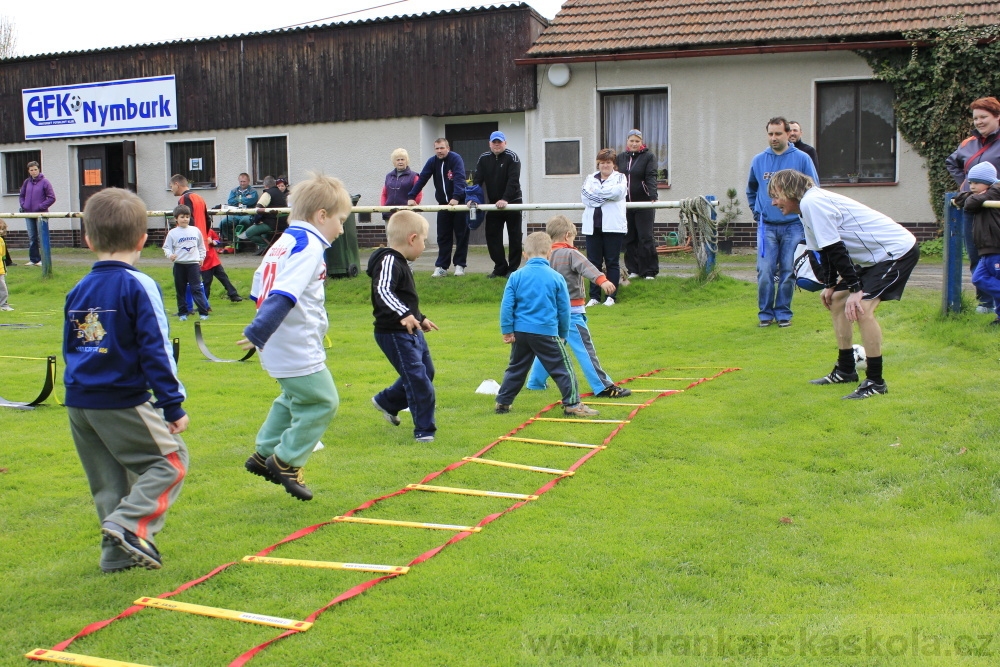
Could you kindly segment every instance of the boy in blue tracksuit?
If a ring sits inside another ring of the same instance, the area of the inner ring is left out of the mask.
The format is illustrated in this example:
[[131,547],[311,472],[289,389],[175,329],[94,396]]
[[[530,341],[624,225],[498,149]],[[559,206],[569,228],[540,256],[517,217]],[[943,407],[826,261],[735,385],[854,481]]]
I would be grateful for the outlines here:
[[595,416],[597,412],[580,402],[576,378],[565,343],[570,325],[570,305],[569,294],[565,279],[549,266],[548,259],[551,252],[552,240],[545,232],[536,232],[527,237],[524,252],[527,262],[525,266],[511,274],[505,287],[500,316],[501,330],[504,342],[512,345],[509,364],[496,400],[495,412],[501,414],[509,412],[514,399],[522,388],[536,356],[562,392],[563,412],[569,416]]
[[163,562],[152,538],[163,528],[166,511],[178,497],[188,465],[188,452],[180,435],[190,422],[182,406],[186,392],[178,379],[161,292],[155,280],[133,268],[147,239],[146,203],[125,189],[108,188],[90,197],[84,211],[85,242],[99,257],[91,271],[67,294],[63,345],[65,398],[72,436],[90,485],[103,535],[100,565],[104,572],[115,572],[137,566],[158,570]]
[[[435,156],[430,158],[425,164],[413,186],[409,191],[407,205],[413,206],[417,205],[416,198],[429,179],[433,179],[437,204],[442,205],[458,205],[464,203],[466,179],[464,161],[459,154],[450,150],[450,144],[446,138],[438,138],[434,143]],[[437,215],[437,240],[439,251],[432,277],[445,277],[450,264],[454,263],[456,276],[464,275],[467,264],[469,233],[465,212],[439,211]],[[455,253],[452,257],[453,237]]]

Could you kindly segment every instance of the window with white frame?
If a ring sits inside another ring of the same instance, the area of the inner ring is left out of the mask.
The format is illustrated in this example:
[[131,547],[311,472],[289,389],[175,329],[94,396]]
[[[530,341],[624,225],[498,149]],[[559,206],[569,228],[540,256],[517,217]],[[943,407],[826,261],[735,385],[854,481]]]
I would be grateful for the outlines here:
[[819,163],[819,175],[822,184],[896,182],[896,122],[893,105],[894,93],[892,85],[884,82],[866,80],[862,81],[842,81],[816,84],[817,115],[816,134],[816,147]]
[[581,143],[577,138],[572,140],[545,140],[545,176],[562,175],[581,175],[580,149]]
[[253,185],[261,185],[265,176],[269,175],[275,177],[288,176],[287,136],[276,136],[274,137],[259,137],[250,139],[251,167],[251,176]]
[[643,135],[643,142],[657,158],[657,176],[658,182],[665,184],[669,181],[668,166],[669,146],[669,121],[668,93],[663,90],[652,91],[616,92],[602,94],[602,147],[609,147],[620,153],[625,150],[629,129],[639,129]]
[[168,143],[170,166],[170,173],[183,175],[187,178],[192,188],[216,188],[216,169],[215,146],[214,140],[195,140],[197,141],[173,142]]
[[4,193],[10,195],[15,194],[19,194],[22,183],[28,177],[27,164],[33,161],[41,163],[41,150],[28,150],[26,151],[12,151],[4,153],[4,164],[5,184]]

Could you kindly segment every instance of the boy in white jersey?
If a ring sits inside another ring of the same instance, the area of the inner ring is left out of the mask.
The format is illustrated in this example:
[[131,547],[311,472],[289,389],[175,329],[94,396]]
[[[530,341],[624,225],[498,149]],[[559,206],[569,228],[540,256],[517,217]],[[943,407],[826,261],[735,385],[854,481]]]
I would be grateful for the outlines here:
[[262,367],[281,385],[282,392],[275,400],[265,421],[257,434],[255,452],[244,464],[247,470],[285,488],[288,493],[301,500],[309,500],[314,496],[304,483],[301,469],[337,411],[339,399],[333,379],[327,367],[323,340],[328,324],[325,308],[326,266],[323,252],[343,231],[343,223],[351,211],[351,197],[338,179],[315,174],[293,188],[290,222],[285,232],[269,249],[254,276],[251,296],[258,308],[254,321],[244,330],[245,338],[236,343],[245,350],[258,347]]
[[844,399],[863,399],[888,392],[882,374],[882,332],[874,314],[881,301],[900,299],[907,281],[919,258],[919,247],[911,233],[887,216],[844,196],[818,188],[809,176],[788,168],[773,174],[768,188],[772,203],[786,215],[796,213],[801,216],[808,249],[821,252],[821,265],[826,268],[825,288],[821,293],[822,304],[830,311],[839,350],[838,360],[831,374],[810,382],[819,385],[858,382],[852,347],[853,323],[857,321],[867,356],[866,380]]
[[164,254],[173,262],[173,272],[178,308],[178,316],[180,320],[187,320],[189,314],[186,293],[188,289],[203,321],[207,319],[210,308],[203,288],[200,267],[206,255],[206,248],[203,235],[198,228],[190,226],[191,210],[187,205],[178,205],[172,213],[178,225],[168,232],[163,245]]

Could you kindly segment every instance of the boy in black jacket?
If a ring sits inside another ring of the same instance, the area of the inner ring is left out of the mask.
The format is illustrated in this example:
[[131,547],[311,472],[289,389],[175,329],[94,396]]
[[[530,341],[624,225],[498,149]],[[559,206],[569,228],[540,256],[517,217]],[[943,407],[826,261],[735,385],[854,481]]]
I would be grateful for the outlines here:
[[436,429],[434,418],[435,392],[433,385],[434,368],[423,333],[439,328],[421,313],[412,272],[406,261],[416,260],[424,251],[429,224],[421,215],[407,210],[394,213],[388,221],[386,231],[389,247],[376,250],[369,259],[367,273],[371,278],[371,298],[373,306],[375,337],[377,343],[400,377],[393,384],[372,398],[373,405],[392,425],[399,426],[398,412],[409,407],[414,423],[414,436],[418,442],[433,442]]
[[1000,181],[998,181],[996,168],[990,162],[982,162],[969,169],[968,180],[970,191],[961,193],[956,197],[956,201],[964,205],[964,210],[973,216],[973,239],[980,258],[971,277],[974,286],[994,299],[997,317],[990,325],[995,326],[1000,325],[1000,209],[983,207],[984,202],[1000,200]]

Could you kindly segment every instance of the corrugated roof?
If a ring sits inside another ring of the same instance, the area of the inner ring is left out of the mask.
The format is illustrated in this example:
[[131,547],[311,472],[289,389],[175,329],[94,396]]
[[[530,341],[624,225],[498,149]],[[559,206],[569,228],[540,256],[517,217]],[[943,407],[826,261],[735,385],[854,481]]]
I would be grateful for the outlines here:
[[77,51],[57,52],[1,59],[0,62],[13,62],[55,58],[111,52],[120,50],[139,49],[147,49],[172,45],[205,43],[257,37],[299,33],[330,29],[340,29],[375,24],[442,17],[452,15],[461,15],[486,11],[525,8],[531,9],[544,24],[549,24],[547,20],[525,2],[487,7],[477,7],[429,12],[411,15],[399,15],[354,21],[319,24],[299,25],[294,27],[238,34],[213,36],[197,38],[116,46]]
[[767,44],[797,41],[825,41],[841,39],[872,39],[899,34],[903,31],[941,27],[951,24],[960,13],[971,26],[997,23],[997,7],[991,3],[973,3],[942,0],[874,0],[847,2],[835,0],[568,0],[526,55],[530,57],[561,56],[728,45]]

